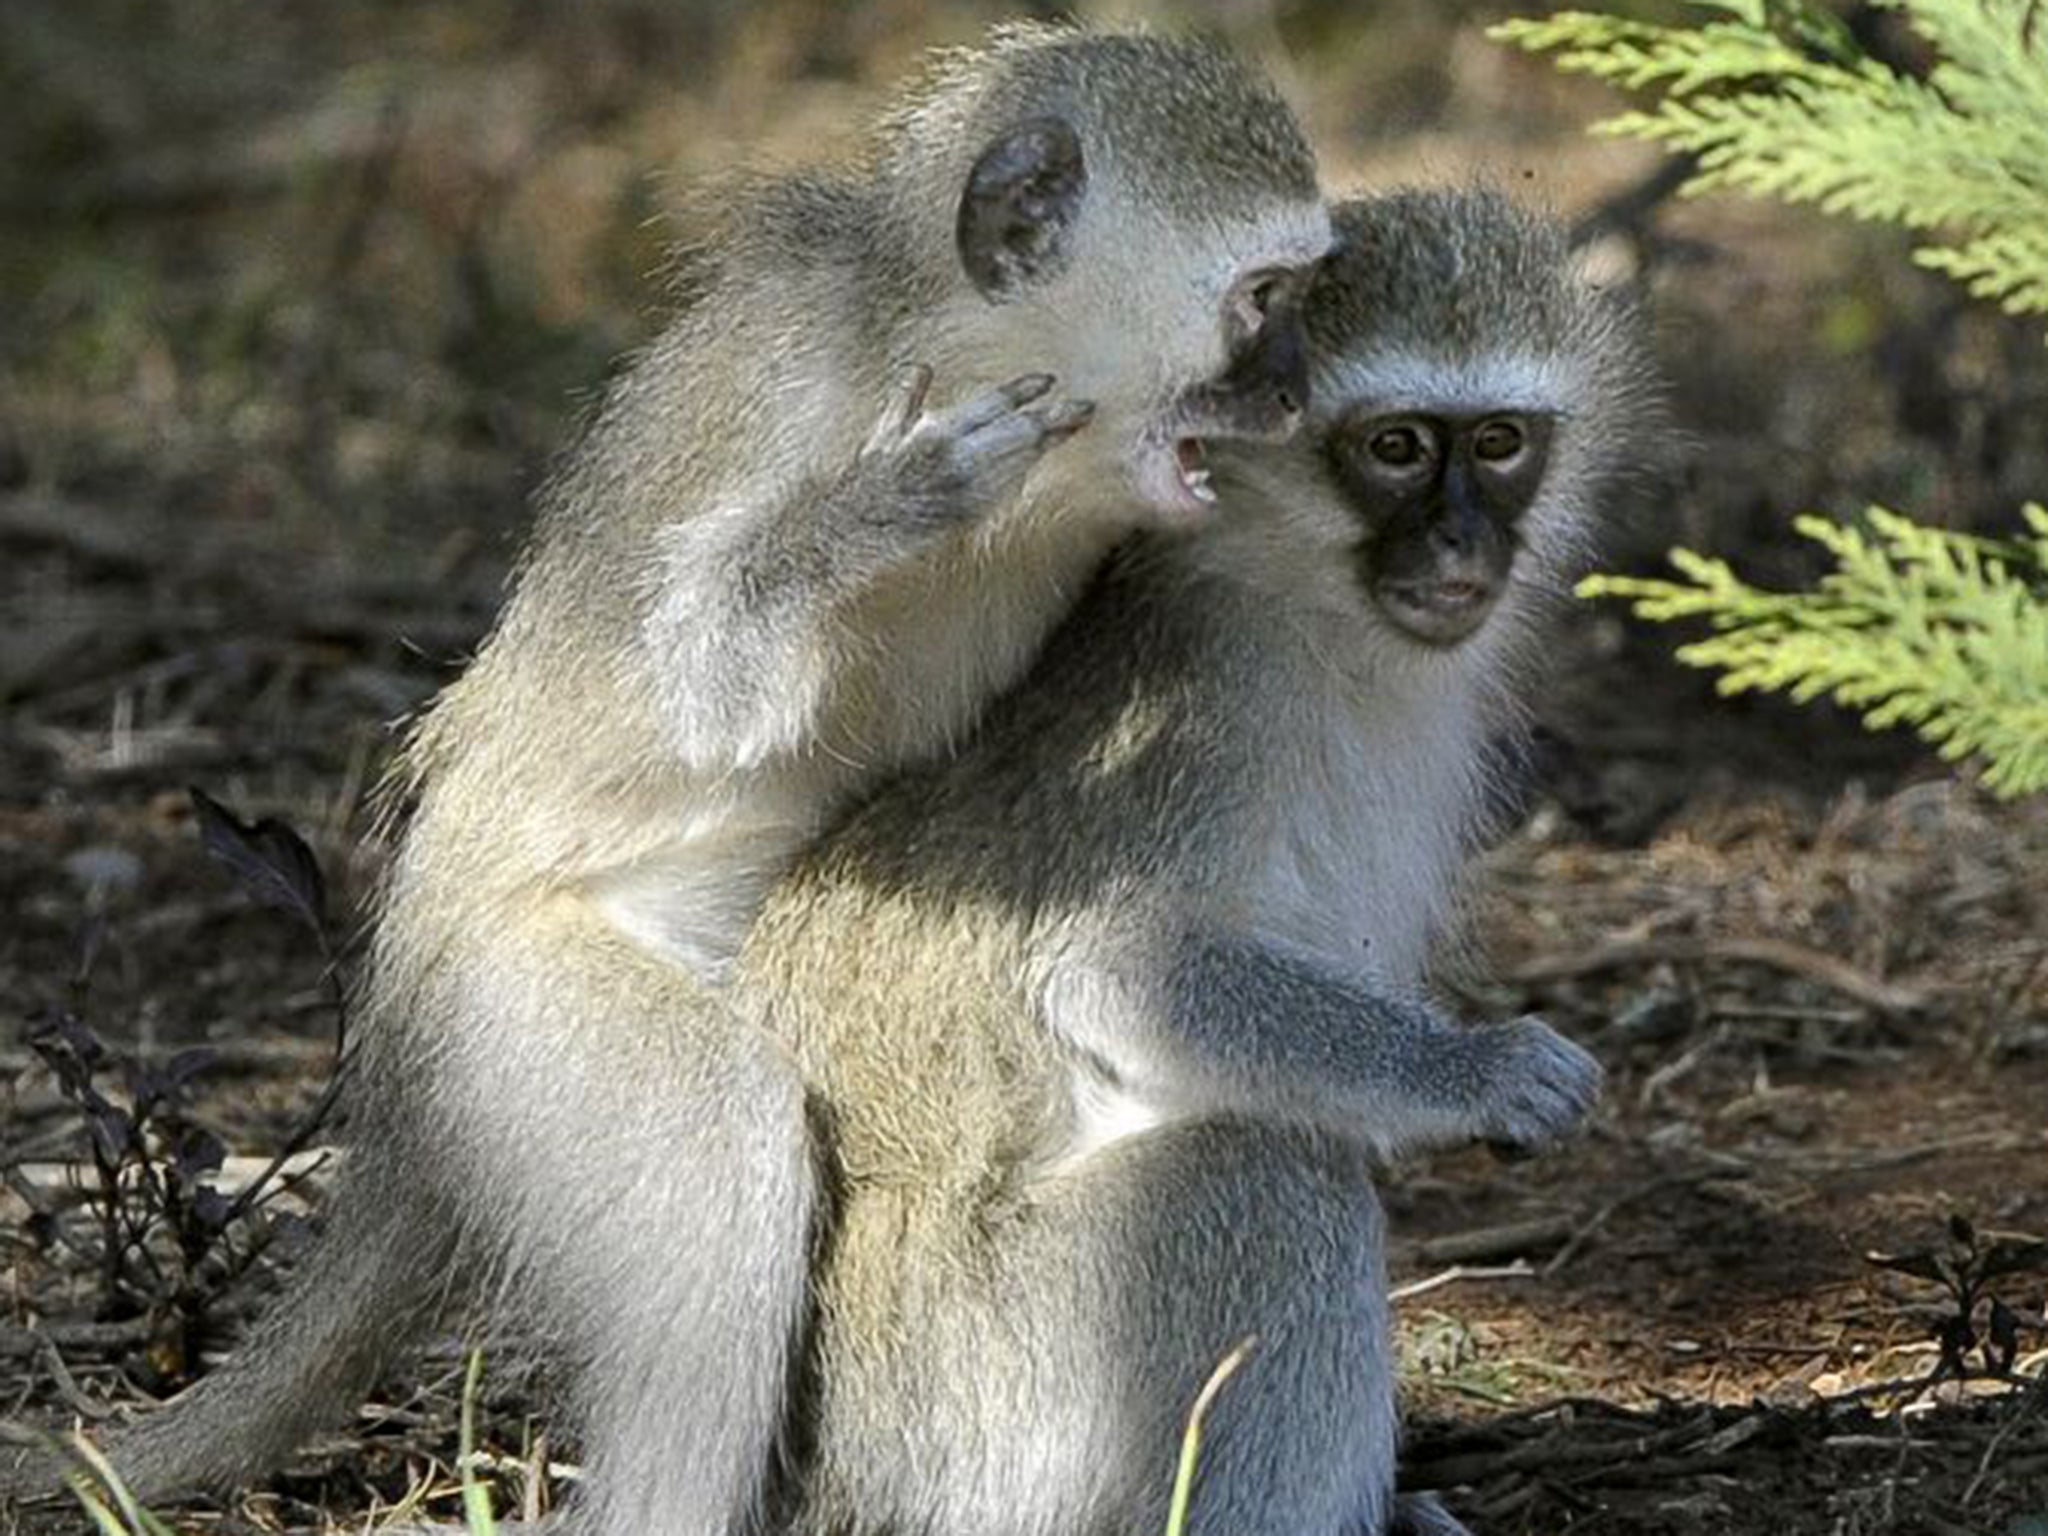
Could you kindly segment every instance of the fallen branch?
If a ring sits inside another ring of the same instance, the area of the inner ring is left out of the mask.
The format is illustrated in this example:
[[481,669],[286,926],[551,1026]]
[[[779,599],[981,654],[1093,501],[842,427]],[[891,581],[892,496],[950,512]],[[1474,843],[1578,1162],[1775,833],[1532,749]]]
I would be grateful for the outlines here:
[[51,1323],[29,1328],[0,1328],[0,1359],[29,1359],[39,1357],[46,1348],[100,1355],[111,1354],[147,1342],[153,1335],[153,1328],[145,1318],[113,1323]]
[[1506,980],[1525,985],[1656,964],[1744,963],[1762,965],[1801,976],[1888,1016],[1910,1015],[1925,1008],[1928,998],[1921,990],[1884,981],[1835,956],[1788,940],[1756,936],[1695,938],[1663,937],[1609,942],[1576,954],[1539,958],[1508,969]]
[[1566,1216],[1547,1216],[1418,1240],[1401,1246],[1396,1252],[1397,1264],[1419,1267],[1486,1263],[1522,1257],[1551,1249],[1571,1236],[1575,1223]]
[[1533,1277],[1536,1272],[1524,1259],[1506,1265],[1482,1266],[1455,1265],[1429,1277],[1391,1288],[1390,1299],[1397,1303],[1461,1281],[1482,1281]]

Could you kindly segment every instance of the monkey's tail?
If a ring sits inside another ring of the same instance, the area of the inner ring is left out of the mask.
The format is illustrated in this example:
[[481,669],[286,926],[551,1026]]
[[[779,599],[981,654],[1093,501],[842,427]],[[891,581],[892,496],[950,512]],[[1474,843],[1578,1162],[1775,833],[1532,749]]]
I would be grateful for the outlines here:
[[144,1502],[180,1492],[242,1485],[274,1469],[310,1435],[345,1415],[369,1394],[387,1367],[425,1330],[445,1296],[455,1241],[452,1227],[431,1217],[424,1205],[363,1167],[352,1167],[341,1181],[322,1238],[301,1258],[286,1288],[228,1362],[106,1445],[107,1456],[129,1491]]

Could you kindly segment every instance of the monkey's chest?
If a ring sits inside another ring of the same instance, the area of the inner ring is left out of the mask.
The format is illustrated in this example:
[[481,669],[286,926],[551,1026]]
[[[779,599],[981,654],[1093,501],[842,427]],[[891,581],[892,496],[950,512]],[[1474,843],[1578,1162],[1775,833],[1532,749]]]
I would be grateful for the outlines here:
[[1247,901],[1256,929],[1312,953],[1345,970],[1364,970],[1384,980],[1405,983],[1419,979],[1447,912],[1461,854],[1460,815],[1465,770],[1456,745],[1413,722],[1409,729],[1368,728],[1349,713],[1324,710],[1325,729],[1302,735],[1299,748],[1280,760],[1248,866],[1254,872]]

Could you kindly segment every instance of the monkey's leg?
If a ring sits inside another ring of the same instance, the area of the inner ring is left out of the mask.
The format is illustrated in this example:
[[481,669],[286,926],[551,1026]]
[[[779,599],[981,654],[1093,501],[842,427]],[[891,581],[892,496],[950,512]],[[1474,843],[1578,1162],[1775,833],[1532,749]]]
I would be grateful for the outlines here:
[[470,1220],[498,1243],[509,1299],[571,1381],[586,1480],[561,1529],[604,1536],[728,1536],[755,1518],[784,1418],[788,1360],[807,1301],[814,1176],[801,1080],[782,1051],[683,975],[612,935],[585,907],[560,903],[543,923],[502,922],[469,981],[470,1026],[448,1031],[433,1059],[436,1089],[476,1206]]
[[1151,1132],[1116,1145],[1042,1187],[1020,1210],[951,1207],[936,1221],[886,1210],[865,1220],[856,1193],[825,1279],[817,1469],[804,1531],[915,1529],[955,1536],[1154,1536],[1163,1529],[1186,1417],[1212,1370],[1240,1341],[1253,1340],[1249,1357],[1219,1391],[1206,1419],[1191,1517],[1196,1529],[1260,1536],[1350,1536],[1382,1530],[1391,1500],[1396,1427],[1379,1209],[1360,1156],[1309,1134],[1222,1119]]

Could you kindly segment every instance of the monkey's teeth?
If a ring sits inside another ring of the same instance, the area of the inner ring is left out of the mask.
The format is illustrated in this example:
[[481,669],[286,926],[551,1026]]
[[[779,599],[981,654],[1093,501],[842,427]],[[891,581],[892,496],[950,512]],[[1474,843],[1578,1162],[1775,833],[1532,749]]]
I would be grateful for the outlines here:
[[1176,465],[1182,487],[1194,498],[1205,503],[1214,503],[1216,497],[1211,481],[1211,471],[1206,459],[1205,447],[1198,438],[1179,438],[1174,444]]

